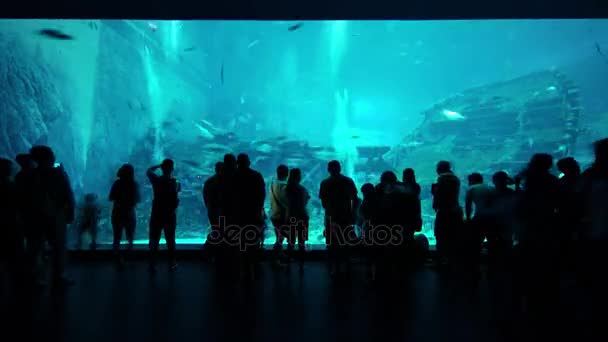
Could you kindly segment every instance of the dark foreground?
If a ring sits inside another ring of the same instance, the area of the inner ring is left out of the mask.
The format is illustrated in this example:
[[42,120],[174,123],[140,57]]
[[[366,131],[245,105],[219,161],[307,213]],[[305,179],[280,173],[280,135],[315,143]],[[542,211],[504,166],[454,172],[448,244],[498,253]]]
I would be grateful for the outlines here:
[[407,341],[534,341],[569,338],[584,341],[603,339],[589,328],[591,319],[586,309],[589,300],[583,291],[577,291],[572,276],[564,274],[558,309],[544,315],[542,320],[521,313],[512,293],[509,273],[503,273],[490,279],[483,277],[476,288],[466,281],[463,275],[437,271],[427,265],[418,267],[402,279],[372,284],[367,281],[363,264],[355,264],[350,279],[330,280],[324,263],[312,260],[305,263],[302,273],[295,264],[290,272],[273,270],[266,264],[262,265],[261,273],[257,280],[238,284],[216,278],[213,265],[192,260],[182,262],[176,273],[170,273],[163,267],[152,277],[144,261],[133,261],[121,272],[108,260],[89,260],[72,263],[70,274],[77,283],[65,292],[51,295],[49,288],[29,297],[31,303],[22,305],[20,311],[10,309],[6,304],[16,301],[17,297],[3,298],[2,311],[11,310],[4,321],[8,327],[21,332],[19,336],[21,340],[74,341],[328,341],[394,340]]

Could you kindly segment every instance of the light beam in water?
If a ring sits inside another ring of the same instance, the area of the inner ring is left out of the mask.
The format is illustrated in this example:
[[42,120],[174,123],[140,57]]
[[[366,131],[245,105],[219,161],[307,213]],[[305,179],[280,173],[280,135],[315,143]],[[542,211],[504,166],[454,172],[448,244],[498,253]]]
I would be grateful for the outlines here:
[[344,174],[352,178],[356,181],[356,173],[355,164],[358,159],[358,153],[356,145],[350,136],[351,131],[348,120],[349,110],[349,97],[347,89],[344,89],[342,95],[340,92],[336,92],[335,96],[336,104],[336,108],[334,126],[332,134],[333,146],[336,152],[338,158],[343,164]]
[[345,52],[347,45],[348,21],[328,21],[329,29],[329,48],[330,70],[331,76],[333,80],[336,77],[340,71],[342,62]]
[[145,75],[146,75],[148,95],[150,102],[150,108],[149,108],[152,124],[154,131],[154,145],[153,156],[155,160],[159,160],[163,159],[163,152],[160,143],[162,124],[165,114],[163,108],[162,109],[160,86],[157,74],[155,70],[153,58],[151,52],[146,45],[142,55]]

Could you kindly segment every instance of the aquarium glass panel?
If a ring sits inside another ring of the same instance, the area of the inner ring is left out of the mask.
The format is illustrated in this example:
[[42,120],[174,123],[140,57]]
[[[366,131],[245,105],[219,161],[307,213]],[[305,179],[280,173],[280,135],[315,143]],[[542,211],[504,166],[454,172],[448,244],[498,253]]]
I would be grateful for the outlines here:
[[[608,20],[338,21],[187,21],[129,20],[0,20],[0,156],[11,158],[37,144],[49,144],[69,176],[78,204],[77,222],[82,219],[85,193],[95,193],[100,211],[98,243],[112,243],[110,188],[122,163],[132,163],[143,201],[137,206],[136,242],[147,243],[152,194],[145,170],[165,158],[175,159],[175,174],[182,188],[177,216],[177,243],[203,243],[208,232],[207,212],[202,200],[202,185],[214,172],[214,164],[228,152],[249,154],[253,168],[262,173],[268,188],[280,163],[302,169],[302,183],[312,196],[307,206],[311,218],[308,244],[323,245],[323,210],[318,196],[320,183],[327,175],[327,161],[337,158],[342,164],[343,173],[352,178],[359,189],[366,182],[377,184],[383,171],[392,170],[400,177],[404,168],[413,167],[422,189],[423,233],[434,244],[431,187],[437,176],[434,168],[438,160],[450,160],[462,182],[461,197],[467,189],[466,175],[480,171],[489,183],[495,171],[519,172],[534,152],[549,152],[557,158],[572,155],[585,166],[591,161],[591,142],[608,134]],[[77,243],[77,226],[70,227],[70,248]],[[266,245],[275,242],[271,224],[266,231]]]

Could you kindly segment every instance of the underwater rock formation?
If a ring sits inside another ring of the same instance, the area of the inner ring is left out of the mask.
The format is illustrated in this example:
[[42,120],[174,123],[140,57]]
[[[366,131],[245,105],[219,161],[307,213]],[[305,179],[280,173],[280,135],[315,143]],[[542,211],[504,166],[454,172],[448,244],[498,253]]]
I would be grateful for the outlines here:
[[55,124],[71,115],[61,100],[61,94],[54,81],[55,77],[48,65],[41,61],[28,55],[21,41],[17,38],[0,33],[0,150],[3,156],[11,158],[17,154],[28,150],[33,144],[49,143],[59,137],[53,136]]

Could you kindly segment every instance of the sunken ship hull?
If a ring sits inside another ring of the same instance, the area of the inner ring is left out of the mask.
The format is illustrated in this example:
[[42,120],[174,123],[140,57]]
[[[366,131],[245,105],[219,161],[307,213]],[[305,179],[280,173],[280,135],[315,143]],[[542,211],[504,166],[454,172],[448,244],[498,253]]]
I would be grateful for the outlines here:
[[582,111],[578,87],[562,73],[555,71],[542,71],[507,81],[469,89],[443,100],[424,112],[424,119],[420,126],[383,156],[397,171],[407,167],[414,167],[422,184],[431,184],[435,177],[435,165],[438,160],[447,160],[452,162],[458,175],[463,177],[472,172],[479,172],[489,177],[496,171],[503,170],[513,174],[521,171],[533,153],[542,152],[551,154],[556,158],[572,154],[579,132],[579,118]]

